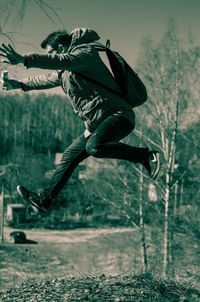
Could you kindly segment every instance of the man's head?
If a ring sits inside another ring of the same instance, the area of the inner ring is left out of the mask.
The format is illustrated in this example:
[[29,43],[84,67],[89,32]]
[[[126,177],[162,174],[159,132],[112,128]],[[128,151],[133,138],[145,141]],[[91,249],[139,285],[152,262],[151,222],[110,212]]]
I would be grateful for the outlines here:
[[48,53],[52,53],[54,51],[56,51],[56,53],[62,53],[67,51],[71,43],[72,37],[66,30],[59,30],[51,33],[42,41],[41,46],[44,50],[45,48]]

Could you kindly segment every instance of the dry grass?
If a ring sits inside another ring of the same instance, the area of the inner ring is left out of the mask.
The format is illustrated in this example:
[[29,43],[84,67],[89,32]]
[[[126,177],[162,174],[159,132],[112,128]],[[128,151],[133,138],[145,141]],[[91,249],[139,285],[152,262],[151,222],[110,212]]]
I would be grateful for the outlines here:
[[200,301],[200,286],[196,280],[192,279],[175,281],[171,279],[156,279],[150,274],[144,274],[138,275],[126,274],[115,276],[105,276],[104,274],[99,276],[95,275],[88,275],[80,277],[71,277],[59,279],[60,278],[43,281],[38,283],[29,283],[28,281],[17,287],[0,293],[1,300],[2,302],[9,301],[32,301],[63,301],[76,302],[80,301],[101,302],[112,301],[117,302],[124,301],[128,302],[129,301],[139,302],[146,301],[163,302],[167,301],[180,302],[195,302]]

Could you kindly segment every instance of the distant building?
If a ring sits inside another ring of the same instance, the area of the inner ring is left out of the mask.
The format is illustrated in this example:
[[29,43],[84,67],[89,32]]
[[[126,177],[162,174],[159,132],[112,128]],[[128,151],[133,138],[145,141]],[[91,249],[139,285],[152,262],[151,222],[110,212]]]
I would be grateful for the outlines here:
[[61,164],[60,163],[63,153],[56,153],[55,158],[55,165]]
[[26,208],[24,204],[8,204],[7,207],[7,222],[14,224],[17,224],[22,223],[26,221]]
[[[114,167],[114,162],[113,160],[97,158],[90,156],[79,164],[78,168],[78,178],[82,180],[83,179],[88,179],[95,178],[95,174],[96,176],[101,170],[105,170],[106,169],[109,174],[109,171],[113,171]],[[62,153],[56,153],[55,160],[55,165],[58,165],[60,162],[62,157]]]
[[156,188],[154,184],[150,183],[149,186],[148,194],[149,200],[156,202],[157,200],[157,195]]
[[115,167],[114,162],[114,160],[105,159],[97,158],[91,156],[79,164],[80,169],[79,172],[79,179],[93,179],[99,173],[104,170],[107,174],[112,173],[113,175],[113,171]]

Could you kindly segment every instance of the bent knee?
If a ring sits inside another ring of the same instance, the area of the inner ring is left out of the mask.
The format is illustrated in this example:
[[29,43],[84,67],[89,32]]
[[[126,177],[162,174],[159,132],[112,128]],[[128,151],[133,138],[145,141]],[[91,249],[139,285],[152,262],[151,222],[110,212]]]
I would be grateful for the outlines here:
[[86,146],[86,151],[89,155],[94,156],[98,153],[99,149],[99,147],[95,145],[88,143]]

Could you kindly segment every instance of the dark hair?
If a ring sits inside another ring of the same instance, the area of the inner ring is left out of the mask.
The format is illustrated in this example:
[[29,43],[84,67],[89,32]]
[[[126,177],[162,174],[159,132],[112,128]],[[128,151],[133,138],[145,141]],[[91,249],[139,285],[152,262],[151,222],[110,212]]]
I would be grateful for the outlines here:
[[71,42],[72,36],[65,30],[59,30],[54,32],[53,32],[48,35],[41,43],[41,46],[44,50],[49,44],[52,48],[56,49],[61,43],[64,46],[68,46]]

